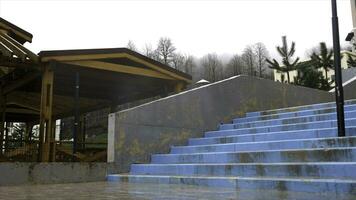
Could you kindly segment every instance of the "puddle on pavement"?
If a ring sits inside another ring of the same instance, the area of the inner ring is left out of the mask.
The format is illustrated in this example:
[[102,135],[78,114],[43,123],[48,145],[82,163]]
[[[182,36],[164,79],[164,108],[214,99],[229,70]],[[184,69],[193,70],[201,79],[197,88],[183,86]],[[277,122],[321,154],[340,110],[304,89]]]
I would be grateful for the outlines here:
[[332,200],[336,199],[355,200],[356,196],[345,195],[339,196],[332,194],[318,194],[310,193],[288,192],[282,192],[266,190],[236,190],[229,188],[216,188],[185,185],[174,185],[140,184],[109,182],[89,182],[87,183],[53,184],[43,185],[4,186],[0,187],[0,199],[8,200],[35,200],[44,199],[67,200],[73,199],[78,200],[110,200],[114,199],[125,200],[132,200],[137,199],[148,200],[185,199],[183,200],[198,199],[204,200],[209,199],[225,200],[224,199],[258,200],[279,199],[308,200],[314,200],[319,199],[328,200],[328,199]]

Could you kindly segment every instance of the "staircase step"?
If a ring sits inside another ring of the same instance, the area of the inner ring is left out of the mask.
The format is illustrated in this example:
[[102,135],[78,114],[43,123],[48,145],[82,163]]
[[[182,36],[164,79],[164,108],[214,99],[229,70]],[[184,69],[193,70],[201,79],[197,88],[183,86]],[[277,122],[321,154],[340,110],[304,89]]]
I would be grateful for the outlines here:
[[[310,110],[306,110],[290,112],[274,114],[258,116],[249,117],[245,117],[233,119],[233,123],[235,124],[242,123],[258,121],[264,120],[277,119],[306,116],[322,114],[337,112],[335,107],[331,107],[331,108],[318,109]],[[356,105],[352,105],[354,104],[350,105],[344,106],[344,111],[355,111],[356,109]]]
[[184,176],[173,176],[129,175],[108,175],[106,179],[110,182],[119,182],[142,183],[167,184],[183,184],[204,186],[213,187],[221,187],[241,189],[260,189],[284,191],[304,192],[321,193],[350,194],[356,194],[356,180],[330,179],[317,179],[307,178],[309,179],[301,178],[286,178],[264,177],[230,177]]
[[274,150],[299,149],[318,148],[348,147],[352,147],[356,146],[356,137],[354,136],[347,137],[321,138],[306,139],[290,140],[270,141],[264,142],[253,142],[239,143],[217,144],[210,145],[188,146],[175,146],[171,147],[171,153],[174,154],[200,153],[209,152],[242,152],[251,151]]
[[[232,135],[252,134],[263,133],[274,132],[285,131],[298,130],[315,129],[330,128],[337,127],[337,120],[329,120],[327,121],[308,122],[306,123],[292,124],[273,126],[268,126],[255,128],[233,129],[227,130],[209,131],[205,133],[205,137],[231,136]],[[356,118],[348,118],[350,119],[345,119],[345,126],[347,127],[356,126]]]
[[172,146],[169,154],[152,154],[150,164],[132,164],[130,174],[112,175],[107,176],[108,181],[130,182],[135,183],[186,184],[217,187],[230,187],[240,189],[272,189],[280,191],[312,192],[322,193],[326,192],[338,194],[356,194],[356,100],[345,101],[345,113],[346,137],[338,137],[335,103],[334,102],[247,113],[247,117],[234,119],[232,124],[221,124],[218,131],[207,131],[204,138],[190,138],[187,146]]
[[[212,137],[196,138],[190,138],[188,141],[188,145],[191,146],[205,145],[214,144],[239,143],[248,142],[273,141],[300,139],[323,138],[334,137],[338,137],[338,132],[337,128],[327,128],[325,129],[310,129],[302,130],[284,131],[264,133],[254,134],[247,134],[227,136]],[[347,136],[356,136],[356,126],[351,127],[347,127],[345,130]]]
[[[335,112],[331,112],[333,113],[320,114],[316,115],[312,115],[297,117],[286,118],[280,119],[275,119],[258,121],[234,124],[223,124],[219,126],[219,130],[237,129],[250,128],[254,128],[266,126],[271,126],[282,125],[293,124],[304,123],[321,121],[336,120],[337,116]],[[349,111],[345,112],[345,118],[347,119],[352,118],[356,118],[356,110],[352,110],[354,111]]]
[[330,178],[356,179],[356,162],[322,162],[308,163],[302,162],[300,163],[233,163],[195,164],[135,164],[131,165],[131,174],[140,175],[170,175],[175,176],[179,175],[184,176],[229,176],[258,177],[262,177],[267,175],[273,177],[307,177]]
[[[321,109],[326,108],[335,107],[335,102],[327,102],[329,103],[324,103],[307,105],[292,107],[283,108],[270,110],[260,111],[254,112],[250,112],[246,113],[246,115],[247,117],[258,116],[274,114],[281,113],[298,111],[314,109]],[[346,100],[344,103],[345,105],[356,104],[356,100]]]
[[262,163],[295,162],[356,162],[356,147],[350,147],[348,148],[327,148],[292,150],[273,150],[263,151],[241,152],[228,152],[206,153],[184,154],[156,154],[152,155],[151,160],[151,164],[178,164],[201,163]]

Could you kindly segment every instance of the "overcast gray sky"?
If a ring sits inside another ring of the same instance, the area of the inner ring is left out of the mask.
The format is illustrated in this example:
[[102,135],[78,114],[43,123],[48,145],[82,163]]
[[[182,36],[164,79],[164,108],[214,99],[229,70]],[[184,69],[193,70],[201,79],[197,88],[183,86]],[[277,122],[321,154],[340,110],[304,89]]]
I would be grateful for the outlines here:
[[[222,55],[227,55],[241,52],[246,45],[261,42],[265,43],[272,56],[276,55],[275,46],[281,43],[281,35],[287,35],[289,40],[296,41],[297,55],[304,57],[306,50],[316,45],[321,41],[326,41],[330,46],[332,42],[331,21],[331,5],[330,0],[244,0],[217,1],[189,0],[176,1],[170,0],[153,1],[149,0],[142,1],[136,0],[127,1],[119,0],[115,1],[93,0],[89,1],[79,0],[66,1],[40,0],[0,0],[0,16],[9,21],[34,34],[33,44],[27,44],[28,48],[36,52],[43,50],[86,48],[106,48],[126,46],[129,39],[133,41],[140,50],[147,44],[155,46],[159,37],[164,36],[170,37],[179,51],[183,53],[188,53],[199,57],[212,52]],[[340,29],[340,40],[345,44],[344,39],[352,27],[350,0],[338,0],[338,6]]]

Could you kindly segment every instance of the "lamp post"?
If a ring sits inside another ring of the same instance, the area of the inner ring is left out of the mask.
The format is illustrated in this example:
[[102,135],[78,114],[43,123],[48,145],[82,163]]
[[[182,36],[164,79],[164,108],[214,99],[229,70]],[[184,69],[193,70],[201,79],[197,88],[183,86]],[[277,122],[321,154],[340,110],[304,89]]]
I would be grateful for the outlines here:
[[345,131],[344,110],[344,99],[342,82],[341,67],[340,45],[339,38],[339,29],[337,11],[337,7],[336,0],[331,0],[332,8],[332,20],[333,38],[334,60],[335,78],[336,82],[335,87],[335,93],[336,103],[337,113],[338,135],[340,137],[344,137],[345,135]]

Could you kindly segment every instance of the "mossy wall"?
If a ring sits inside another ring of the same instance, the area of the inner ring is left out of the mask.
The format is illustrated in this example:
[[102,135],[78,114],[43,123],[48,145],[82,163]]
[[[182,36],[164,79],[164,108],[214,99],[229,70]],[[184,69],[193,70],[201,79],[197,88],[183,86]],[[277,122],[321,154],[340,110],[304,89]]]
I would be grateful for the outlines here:
[[260,79],[255,77],[237,76],[222,81],[184,92],[126,110],[115,113],[109,115],[109,130],[108,161],[115,163],[120,172],[128,172],[130,164],[135,163],[146,163],[150,161],[150,155],[158,153],[169,153],[169,149],[171,145],[186,145],[188,138],[195,137],[202,137],[205,131],[216,129],[219,123],[224,123],[229,122],[234,118],[243,116],[246,112],[272,109],[333,101],[333,94],[323,91],[291,85],[284,84],[264,79]]
[[0,186],[10,185],[33,184],[43,184],[66,183],[81,182],[102,181],[106,181],[106,175],[109,173],[115,172],[115,167],[113,164],[103,163],[90,163],[78,162],[74,163],[70,162],[65,163],[59,162],[47,163],[25,162],[2,162],[0,165]]
[[345,99],[356,99],[356,80],[353,81],[348,84],[344,86],[344,95]]

